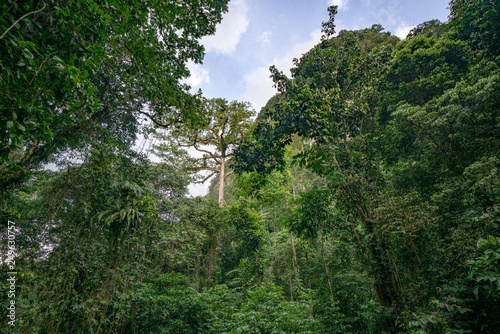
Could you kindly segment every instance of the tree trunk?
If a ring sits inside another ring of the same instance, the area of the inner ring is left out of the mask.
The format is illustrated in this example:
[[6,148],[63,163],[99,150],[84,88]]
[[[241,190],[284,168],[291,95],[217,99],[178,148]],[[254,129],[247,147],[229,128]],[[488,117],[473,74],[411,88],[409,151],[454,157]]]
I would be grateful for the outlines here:
[[[273,254],[270,262],[269,271],[268,278],[269,276],[269,282],[272,282],[273,272],[273,266],[277,256],[276,252],[277,252],[276,248],[277,238],[275,235],[274,239],[273,250]],[[269,232],[269,227],[268,229],[268,234]]]
[[219,203],[219,207],[223,207],[224,205],[224,193],[225,165],[225,161],[224,157],[222,157],[220,163],[220,169],[219,174],[220,178],[219,185],[219,199],[218,197]]
[[210,237],[208,255],[208,265],[207,276],[207,280],[209,284],[213,284],[214,260],[215,256],[215,251],[216,245],[215,247],[216,242],[213,237]]
[[290,236],[292,249],[293,256],[292,257],[292,262],[294,270],[296,282],[298,285],[299,280],[298,271],[296,261],[296,252],[294,244],[293,234],[291,230],[290,232]]
[[[370,210],[366,206],[360,183],[356,181],[355,183],[341,185],[351,204],[353,209],[357,211],[360,216],[363,226],[368,236],[367,247],[370,252],[369,260],[374,278],[374,287],[379,300],[382,305],[392,307],[398,305],[398,288],[393,284],[391,271],[388,265],[388,259],[384,254],[387,246],[383,240],[379,240],[379,236],[374,223]],[[339,169],[343,170],[334,155],[334,160]],[[353,229],[356,235],[355,229]]]
[[398,307],[399,302],[398,293],[398,289],[392,279],[393,274],[389,268],[388,259],[384,254],[388,248],[385,242],[379,238],[378,234],[374,227],[374,224],[371,218],[364,217],[363,224],[369,236],[368,245],[371,255],[370,257],[372,270],[374,275],[374,282],[375,288],[378,298],[382,305],[392,307]]
[[331,282],[329,273],[326,261],[324,246],[323,234],[321,233],[320,232],[320,237],[322,252],[322,258],[328,283],[329,288],[332,300],[333,302],[334,298]]
[[[292,251],[292,263],[294,270],[295,277],[297,286],[298,286],[299,282],[299,278],[296,260],[296,252],[294,244],[293,234],[290,228],[290,236]],[[290,214],[288,206],[288,202],[285,200],[287,215],[290,216]]]

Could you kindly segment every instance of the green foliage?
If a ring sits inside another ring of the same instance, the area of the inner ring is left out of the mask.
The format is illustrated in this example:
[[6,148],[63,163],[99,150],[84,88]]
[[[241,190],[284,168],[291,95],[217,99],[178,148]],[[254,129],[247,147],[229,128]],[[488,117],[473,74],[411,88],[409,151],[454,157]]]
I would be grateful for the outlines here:
[[[19,325],[24,331],[39,331],[52,333],[89,332],[105,328],[112,328],[118,324],[114,306],[128,285],[139,280],[148,272],[156,272],[158,264],[152,262],[152,250],[145,245],[158,242],[158,230],[163,224],[158,211],[160,201],[170,202],[160,191],[171,191],[172,199],[185,193],[185,181],[176,184],[177,178],[173,173],[170,181],[158,181],[158,175],[166,170],[160,166],[153,166],[136,156],[116,155],[105,146],[94,147],[88,162],[38,181],[40,185],[37,195],[28,202],[34,212],[23,211],[23,216],[16,218],[20,228],[19,240],[24,236],[32,240],[29,244],[18,244],[20,252],[30,254],[18,263],[18,270],[24,273],[22,283],[23,291],[19,296],[19,314],[23,314],[23,320]],[[40,246],[50,244],[50,250],[30,251],[30,243]],[[37,227],[41,228],[40,234],[30,234],[37,231]]]
[[301,194],[299,203],[300,207],[290,219],[289,222],[290,228],[299,235],[308,238],[315,238],[320,233],[331,226],[333,217],[329,207],[331,202],[330,195],[328,190],[321,191],[314,187],[313,190],[309,192]]
[[[215,315],[210,325],[213,332],[218,333],[294,333],[314,333],[317,328],[317,322],[312,316],[312,312],[310,302],[306,299],[294,302],[289,302],[283,297],[283,289],[271,283],[267,283],[253,290],[249,290],[246,299],[234,310],[234,304],[226,304],[224,298],[211,299],[214,303],[211,309],[216,310]],[[220,290],[215,290],[210,293],[220,293]]]
[[435,36],[439,38],[445,33],[449,31],[449,25],[441,22],[435,19],[436,20],[432,20],[424,22],[411,29],[406,38],[409,39],[418,36],[423,35],[427,37],[431,37]]
[[452,26],[457,32],[461,38],[469,43],[477,50],[483,51],[489,56],[498,56],[500,51],[498,30],[500,32],[500,5],[497,1],[477,0],[450,0],[450,19]]
[[171,228],[164,233],[165,248],[163,252],[167,253],[170,261],[166,265],[169,270],[180,270],[185,273],[194,273],[197,277],[201,269],[204,275],[205,281],[200,279],[201,286],[214,285],[218,278],[218,272],[216,266],[217,258],[224,234],[228,229],[228,224],[227,219],[228,215],[227,210],[220,208],[215,200],[209,199],[203,199],[199,197],[191,200],[185,200],[175,213],[179,220],[172,222]]
[[406,102],[412,105],[423,105],[446,90],[454,87],[456,83],[464,74],[468,68],[470,57],[469,49],[465,43],[445,38],[441,39],[426,37],[421,35],[399,43],[388,65],[384,83],[381,88],[387,92],[382,99],[389,106],[383,106],[378,119],[385,121],[390,117],[387,113],[392,112],[394,107]]
[[[500,328],[500,213],[500,69],[496,47],[497,5],[490,1],[451,1],[451,22],[426,21],[412,30],[406,40],[400,41],[378,25],[358,31],[342,31],[334,38],[336,6],[329,7],[330,20],[322,25],[327,36],[293,64],[291,79],[272,66],[271,73],[279,92],[260,113],[255,124],[250,121],[253,112],[247,103],[192,97],[179,80],[187,75],[186,60],[200,61],[203,51],[196,39],[213,31],[227,1],[132,2],[126,6],[115,1],[99,4],[84,0],[56,4],[49,2],[7,2],[0,18],[0,49],[8,56],[1,60],[0,107],[8,111],[0,119],[3,164],[0,168],[2,186],[0,224],[15,221],[18,227],[16,268],[18,272],[16,310],[21,315],[17,329],[23,333],[494,333]],[[157,150],[165,161],[157,165],[129,149],[138,130],[138,113],[152,119],[156,129],[168,128]],[[221,175],[205,198],[185,198],[190,173],[205,169]],[[0,284],[0,315],[5,319],[8,287],[3,263]],[[42,171],[40,165],[47,161],[59,162],[59,171]],[[191,146],[206,155],[195,161],[183,148]]]
[[259,219],[258,215],[248,210],[246,202],[242,202],[239,206],[234,206],[228,207],[230,216],[230,223],[236,230],[235,240],[241,240],[240,249],[240,258],[242,258],[255,254],[259,249],[263,241],[263,233],[262,228],[259,223]]
[[118,1],[98,2],[87,0],[60,2],[55,0],[18,2],[9,0],[1,4],[0,31],[1,74],[0,79],[0,155],[2,162],[0,167],[2,187],[21,181],[29,170],[46,162],[51,157],[66,150],[80,150],[97,137],[131,146],[134,142],[139,122],[139,111],[147,104],[149,112],[140,112],[160,122],[191,118],[198,113],[194,108],[196,103],[180,80],[188,76],[187,61],[201,62],[204,50],[197,39],[215,32],[215,27],[227,9],[227,1],[184,1],[173,3],[150,1],[133,1],[125,3]]
[[334,5],[333,5],[329,7],[328,6],[329,20],[327,21],[322,23],[322,32],[324,32],[327,37],[331,36],[335,34],[335,28],[334,19],[338,12],[338,6]]
[[206,324],[209,314],[203,296],[187,286],[185,277],[176,273],[162,274],[157,278],[153,279],[150,283],[139,283],[127,294],[120,296],[119,310],[126,319],[120,328],[129,332],[152,333],[200,333],[206,328]]
[[[484,297],[484,304],[473,300],[474,284],[469,277],[467,261],[476,257],[475,243],[479,239],[498,232],[497,212],[499,187],[497,151],[499,140],[497,75],[499,62],[494,56],[494,17],[498,12],[492,2],[474,1],[452,1],[452,22],[444,25],[437,21],[425,22],[414,29],[405,40],[398,43],[378,26],[354,32],[343,31],[335,38],[325,39],[295,62],[291,79],[272,66],[271,73],[280,94],[274,97],[260,114],[253,141],[239,147],[235,167],[236,172],[251,171],[259,176],[243,176],[241,185],[255,195],[263,173],[271,175],[273,170],[286,171],[286,147],[293,143],[294,134],[312,145],[295,153],[293,162],[322,176],[328,183],[328,190],[310,192],[301,196],[298,206],[286,220],[293,231],[303,237],[297,244],[309,239],[310,245],[297,251],[302,278],[325,294],[325,279],[331,269],[330,301],[323,301],[319,314],[326,328],[337,324],[342,331],[396,332],[395,321],[400,318],[407,331],[451,332],[488,331],[489,326],[478,327],[480,316],[495,316],[495,311],[486,310],[496,297]],[[346,263],[357,273],[368,274],[365,284],[358,285],[370,292],[353,305],[337,295],[337,288],[349,290],[342,282],[353,275],[344,267]],[[362,320],[360,304],[367,308],[372,298],[383,306]],[[473,9],[486,15],[471,24]],[[436,288],[445,286],[450,296],[436,295]],[[275,246],[283,247],[284,233],[280,233]],[[472,29],[476,35],[464,38],[465,29]],[[325,29],[334,30],[332,16]],[[322,243],[312,243],[318,234]]]
[[[500,292],[500,238],[498,237],[488,236],[487,239],[479,239],[478,244],[478,248],[483,252],[481,256],[470,262],[471,266],[470,278],[475,280],[478,283],[483,283],[482,289],[487,289],[492,296]],[[476,296],[477,298],[477,290],[475,290]]]

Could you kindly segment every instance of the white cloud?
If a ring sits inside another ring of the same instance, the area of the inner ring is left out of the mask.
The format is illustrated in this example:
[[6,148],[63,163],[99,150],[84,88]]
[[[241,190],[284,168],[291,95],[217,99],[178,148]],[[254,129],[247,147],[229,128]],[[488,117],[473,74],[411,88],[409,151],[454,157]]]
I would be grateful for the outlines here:
[[321,31],[318,29],[311,33],[309,40],[304,42],[295,44],[288,50],[284,56],[278,59],[274,59],[272,63],[267,66],[263,66],[255,68],[244,76],[245,86],[245,91],[243,94],[243,99],[247,101],[251,102],[257,113],[277,91],[273,86],[273,82],[270,77],[269,66],[274,64],[278,70],[283,71],[286,75],[290,76],[290,68],[293,67],[293,58],[300,58],[302,54],[308,51],[315,45],[320,42],[321,36]]
[[328,2],[330,6],[333,5],[337,5],[339,10],[346,10],[348,9],[347,5],[349,1],[350,0],[329,0]]
[[407,24],[404,22],[403,22],[398,26],[397,26],[395,31],[395,35],[401,39],[405,39],[411,29],[412,29],[416,26],[411,26]]
[[270,73],[268,67],[258,67],[253,70],[245,75],[244,74],[245,87],[245,91],[243,94],[243,99],[250,102],[256,111],[258,112],[277,91],[273,86],[273,82],[270,77]]
[[261,36],[256,40],[259,42],[264,46],[272,44],[271,43],[270,39],[271,33],[271,31],[266,31],[261,34]]
[[[381,24],[385,28],[394,31],[393,27],[397,26],[401,26],[401,34],[404,34],[403,29],[406,24],[402,21],[401,14],[403,11],[403,7],[401,1],[393,0],[392,1],[382,2],[384,3],[375,6],[370,12],[370,14],[365,21],[370,24],[375,23]],[[403,38],[407,36],[405,35]]]
[[234,0],[229,3],[229,9],[228,13],[224,14],[222,21],[217,27],[216,34],[202,38],[202,44],[205,46],[206,52],[213,52],[228,55],[232,54],[236,49],[236,47],[239,42],[242,35],[246,32],[249,22],[247,15],[248,8],[245,0]]
[[190,72],[191,73],[189,77],[184,80],[185,83],[189,85],[193,88],[197,87],[204,83],[209,84],[210,83],[210,79],[209,72],[205,69],[202,68],[200,64],[195,64],[194,62],[190,61],[186,64]]

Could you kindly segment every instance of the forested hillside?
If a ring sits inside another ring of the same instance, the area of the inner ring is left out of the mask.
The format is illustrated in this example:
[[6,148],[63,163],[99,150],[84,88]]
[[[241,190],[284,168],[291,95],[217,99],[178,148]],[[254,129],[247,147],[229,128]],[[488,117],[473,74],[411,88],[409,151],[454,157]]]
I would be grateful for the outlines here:
[[[201,63],[205,52],[199,38],[212,34],[228,8],[228,0],[136,1],[42,1],[7,1],[0,5],[0,154],[1,214],[0,333],[481,333],[500,333],[500,2],[483,0],[451,0],[449,22],[428,21],[416,26],[403,41],[377,25],[354,31],[336,29],[337,6],[329,7],[321,42],[296,59],[290,78],[273,65],[269,71],[279,92],[257,113],[249,103],[193,94],[182,80],[189,76],[187,62]],[[212,182],[205,197],[188,197],[187,186],[192,182]],[[149,152],[134,144],[143,137],[155,138]]]

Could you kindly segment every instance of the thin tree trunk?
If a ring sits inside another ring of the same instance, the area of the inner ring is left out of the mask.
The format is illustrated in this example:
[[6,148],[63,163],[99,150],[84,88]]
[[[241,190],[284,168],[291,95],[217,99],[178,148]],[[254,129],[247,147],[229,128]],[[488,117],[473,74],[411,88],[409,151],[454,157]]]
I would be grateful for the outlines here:
[[293,269],[294,267],[295,278],[298,285],[299,280],[298,271],[296,261],[296,252],[294,244],[293,234],[291,230],[290,232],[290,236],[292,249],[293,253],[292,259]]
[[321,233],[320,232],[320,236],[322,251],[322,258],[324,266],[327,279],[332,301],[334,300],[334,297],[331,282],[329,273],[326,261],[324,246],[323,234]]
[[[268,277],[269,275],[269,282],[272,282],[273,272],[273,266],[276,259],[276,247],[277,237],[275,236],[274,240],[273,249],[273,253],[272,258],[270,262],[269,272]],[[269,229],[268,232],[269,234]]]
[[200,259],[199,257],[196,258],[195,271],[195,281],[199,281],[198,280],[200,269],[200,264],[201,266]]
[[[298,271],[296,261],[296,252],[294,244],[293,234],[291,230],[290,231],[290,237],[292,249],[292,265],[293,265],[296,282],[297,286],[298,285],[299,279]],[[285,201],[287,215],[290,216],[290,214],[287,201]]]
[[215,248],[215,240],[212,239],[214,238],[210,238],[211,240],[209,241],[208,260],[208,267],[207,278],[210,283],[212,283],[213,277],[214,266]]

